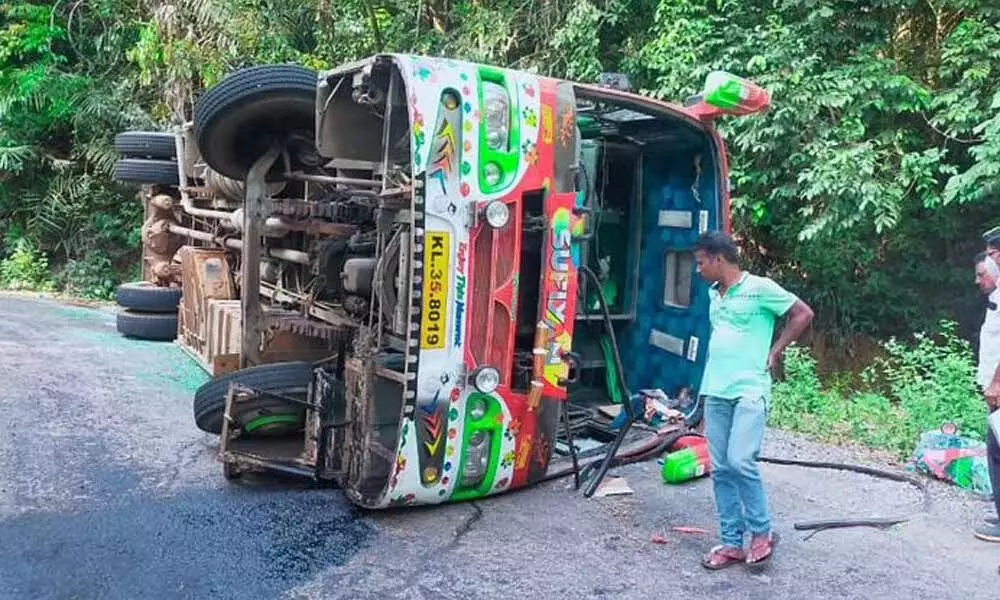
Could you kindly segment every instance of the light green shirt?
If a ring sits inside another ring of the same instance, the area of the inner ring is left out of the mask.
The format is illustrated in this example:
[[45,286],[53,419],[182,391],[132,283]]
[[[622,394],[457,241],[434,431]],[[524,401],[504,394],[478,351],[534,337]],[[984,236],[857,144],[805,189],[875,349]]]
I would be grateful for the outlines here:
[[739,281],[722,297],[714,285],[710,292],[710,312],[711,336],[709,341],[707,362],[699,394],[729,399],[770,397],[772,382],[767,367],[767,360],[772,344],[776,321],[786,313],[799,298],[770,279],[745,273]]

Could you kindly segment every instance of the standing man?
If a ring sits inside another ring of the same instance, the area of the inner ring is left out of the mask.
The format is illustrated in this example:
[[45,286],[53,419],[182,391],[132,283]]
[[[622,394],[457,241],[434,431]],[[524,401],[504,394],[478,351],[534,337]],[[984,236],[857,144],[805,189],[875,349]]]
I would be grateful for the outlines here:
[[[998,307],[1000,296],[995,265],[989,265],[993,261],[988,253],[980,253],[976,258],[976,282],[980,290],[988,299],[986,313],[980,332],[977,381],[983,392],[990,412],[1000,409],[1000,311]],[[1000,441],[988,426],[987,437],[987,455],[996,512],[996,517],[987,517],[984,524],[975,530],[974,536],[987,542],[1000,542]]]
[[[720,232],[708,232],[693,247],[699,275],[710,284],[710,312],[711,330],[706,367],[700,391],[705,400],[705,428],[712,464],[712,475],[722,541],[703,560],[703,566],[714,570],[744,562],[749,565],[759,565],[770,559],[778,539],[772,532],[767,500],[756,461],[762,445],[770,402],[772,369],[779,364],[785,350],[809,325],[814,315],[809,306],[768,278],[745,273],[739,266],[739,249],[728,236]],[[787,315],[787,323],[773,344],[776,321]],[[744,535],[751,533],[750,549],[744,551]]]

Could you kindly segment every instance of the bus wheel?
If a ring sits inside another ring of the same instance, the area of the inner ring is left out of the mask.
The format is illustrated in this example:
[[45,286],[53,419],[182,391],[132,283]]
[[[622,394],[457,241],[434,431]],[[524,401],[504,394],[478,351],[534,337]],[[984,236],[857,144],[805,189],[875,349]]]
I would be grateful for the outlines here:
[[[232,73],[202,96],[195,107],[194,116],[195,135],[201,156],[212,169],[227,177],[242,181],[251,166],[270,146],[274,140],[286,140],[296,135],[314,150],[313,143],[315,127],[315,103],[318,75],[316,71],[294,65],[267,65],[247,68]],[[276,181],[283,177],[284,163],[279,160],[268,174],[267,181]],[[295,170],[295,154],[291,153]]]
[[127,337],[138,339],[154,341],[171,341],[176,338],[178,329],[178,317],[176,313],[149,313],[134,311],[130,309],[120,309],[116,317],[116,327],[118,332]]
[[176,137],[173,133],[161,132],[127,131],[117,135],[114,144],[115,148],[123,157],[132,158],[166,159],[171,160],[176,158]]
[[[255,390],[272,392],[301,400],[306,400],[313,367],[309,362],[286,362],[261,365],[225,374],[202,385],[195,394],[193,405],[194,419],[200,430],[216,434],[221,433],[227,395],[230,383],[238,383]],[[234,418],[247,435],[279,435],[299,431],[304,426],[306,411],[303,405],[290,403],[277,398],[264,397],[239,403]]]
[[177,163],[173,161],[126,158],[118,161],[114,175],[114,180],[118,181],[144,184],[179,185],[179,177]]
[[183,290],[179,287],[162,287],[149,282],[142,281],[121,284],[116,291],[116,298],[119,305],[125,308],[143,312],[158,313],[176,313]]

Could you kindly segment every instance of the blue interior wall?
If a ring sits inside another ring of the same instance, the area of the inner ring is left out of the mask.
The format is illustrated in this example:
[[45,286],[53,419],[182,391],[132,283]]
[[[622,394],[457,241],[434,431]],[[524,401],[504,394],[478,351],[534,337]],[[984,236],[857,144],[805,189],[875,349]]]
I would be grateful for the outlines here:
[[[705,146],[698,150],[678,151],[674,150],[646,151],[643,158],[643,201],[642,228],[636,321],[624,327],[620,336],[623,361],[629,386],[633,391],[644,388],[660,388],[672,395],[681,386],[688,386],[697,391],[704,368],[710,330],[708,318],[708,287],[692,270],[692,291],[691,306],[685,310],[664,305],[665,271],[665,257],[668,250],[691,249],[699,236],[699,211],[708,210],[708,230],[719,229],[719,204],[717,175],[713,152],[707,141]],[[685,339],[684,356],[673,354],[650,344],[650,334],[653,329]],[[692,215],[692,229],[685,229],[658,226],[658,215],[661,210],[677,210],[690,211]],[[694,157],[697,153],[701,155],[701,173],[698,188],[701,202],[697,201],[691,189],[695,181]],[[689,350],[688,341],[692,335],[699,339],[696,361],[685,358]]]

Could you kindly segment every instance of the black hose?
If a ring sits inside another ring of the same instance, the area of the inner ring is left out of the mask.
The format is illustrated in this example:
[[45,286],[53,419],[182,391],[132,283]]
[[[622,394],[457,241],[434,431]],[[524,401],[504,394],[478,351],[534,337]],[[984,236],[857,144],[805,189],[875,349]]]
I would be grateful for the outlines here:
[[584,496],[589,498],[593,495],[609,469],[621,444],[629,431],[636,418],[632,405],[631,396],[624,374],[624,370],[609,308],[598,277],[589,266],[584,264],[580,266],[580,271],[589,277],[595,288],[611,344],[618,377],[625,400],[624,407],[627,418],[611,444],[609,451],[600,465],[596,476],[588,485],[584,492]]
[[[922,496],[921,512],[927,512],[930,507],[930,496],[925,483],[918,478],[906,474],[865,466],[833,462],[811,461],[770,457],[759,457],[759,461],[774,464],[840,470],[859,473],[879,478],[892,480],[912,485],[920,491]],[[907,516],[855,518],[839,518],[798,522],[793,524],[796,530],[813,530],[817,532],[829,529],[865,526],[883,528],[888,527],[911,520],[913,515]]]
[[578,269],[585,274],[595,286],[597,298],[599,302],[609,338],[612,345],[613,355],[620,386],[625,399],[623,404],[630,421],[636,419],[631,404],[631,392],[625,379],[624,370],[609,308],[598,277],[590,267],[584,264]]

